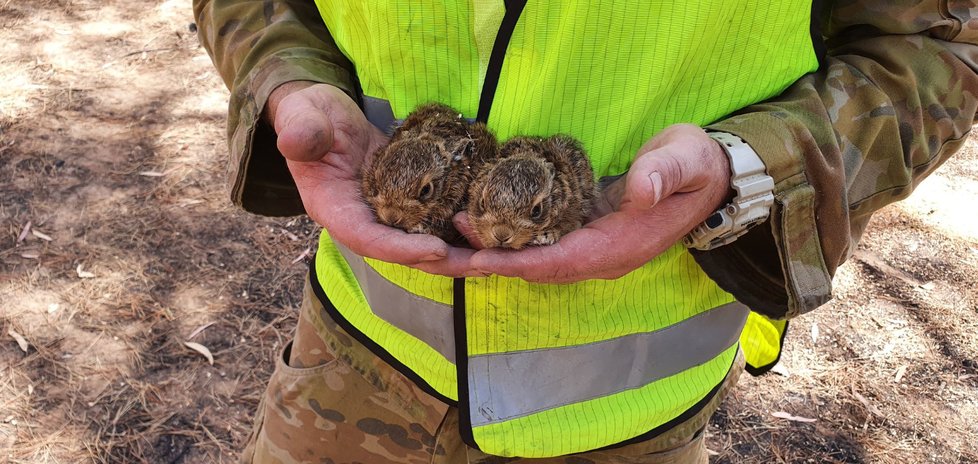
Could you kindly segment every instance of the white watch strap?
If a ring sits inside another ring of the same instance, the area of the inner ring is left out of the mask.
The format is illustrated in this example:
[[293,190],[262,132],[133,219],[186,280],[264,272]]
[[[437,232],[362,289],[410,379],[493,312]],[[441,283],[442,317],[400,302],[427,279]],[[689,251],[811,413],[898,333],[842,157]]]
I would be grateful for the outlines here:
[[708,132],[709,136],[718,142],[728,157],[731,171],[730,185],[736,193],[731,203],[722,208],[709,217],[705,222],[694,229],[683,239],[687,247],[703,250],[709,250],[732,242],[745,233],[753,226],[769,216],[773,200],[774,181],[766,172],[764,163],[752,148],[737,136],[722,132]]

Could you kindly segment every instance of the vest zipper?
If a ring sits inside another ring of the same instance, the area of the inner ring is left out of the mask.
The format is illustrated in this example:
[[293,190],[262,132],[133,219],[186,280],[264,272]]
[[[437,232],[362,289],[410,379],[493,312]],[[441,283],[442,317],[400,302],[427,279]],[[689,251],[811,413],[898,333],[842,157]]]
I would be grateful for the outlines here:
[[[458,392],[459,431],[462,439],[467,445],[476,449],[480,449],[474,438],[472,428],[469,393],[465,307],[465,278],[455,278],[453,286],[453,304],[456,359],[456,369]],[[482,88],[476,120],[487,124],[493,100],[510,40],[527,0],[505,0],[505,13],[494,42]]]

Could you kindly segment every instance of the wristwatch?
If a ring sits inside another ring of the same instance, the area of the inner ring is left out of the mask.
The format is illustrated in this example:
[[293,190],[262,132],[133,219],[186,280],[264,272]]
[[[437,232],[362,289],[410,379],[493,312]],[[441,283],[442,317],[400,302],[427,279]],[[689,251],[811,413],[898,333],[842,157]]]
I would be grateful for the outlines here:
[[718,142],[728,158],[731,171],[730,187],[737,193],[731,202],[717,211],[683,238],[686,247],[702,250],[710,250],[731,243],[744,234],[752,227],[768,217],[774,200],[774,179],[767,175],[764,163],[752,148],[740,138],[732,134],[721,132],[706,132],[710,137]]

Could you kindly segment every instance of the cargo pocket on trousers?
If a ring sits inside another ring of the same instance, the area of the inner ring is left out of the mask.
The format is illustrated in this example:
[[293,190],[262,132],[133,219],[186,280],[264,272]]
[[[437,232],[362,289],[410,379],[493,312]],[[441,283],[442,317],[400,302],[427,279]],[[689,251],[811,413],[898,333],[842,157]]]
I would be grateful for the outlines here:
[[[321,365],[310,367],[292,367],[288,363],[291,353],[292,341],[279,352],[274,372],[270,378],[257,412],[254,429],[242,457],[241,462],[319,462],[319,457],[324,456],[324,446],[318,446],[320,432],[335,428],[336,415],[320,403],[329,389],[330,379],[337,376],[337,370],[342,371],[344,366],[334,358]],[[311,437],[316,437],[313,441],[307,440]]]
[[256,429],[253,446],[249,445],[242,458],[243,462],[270,463],[337,462],[370,462],[399,463],[429,462],[436,440],[426,427],[414,422],[404,413],[406,406],[367,380],[342,359],[334,359],[322,365],[305,368],[292,367],[288,364],[291,342],[279,356],[260,407],[261,423]]

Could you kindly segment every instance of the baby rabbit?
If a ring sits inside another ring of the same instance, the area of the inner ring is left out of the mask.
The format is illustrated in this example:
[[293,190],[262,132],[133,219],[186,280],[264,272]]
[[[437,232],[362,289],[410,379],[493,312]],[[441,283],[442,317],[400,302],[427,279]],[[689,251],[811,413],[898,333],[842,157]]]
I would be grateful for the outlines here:
[[580,143],[569,136],[558,135],[547,138],[535,137],[517,137],[506,142],[499,150],[498,158],[483,167],[469,191],[468,215],[470,223],[479,240],[487,247],[505,247],[519,249],[527,245],[547,245],[555,243],[560,237],[580,227],[591,211],[598,194],[590,163]]
[[394,133],[388,145],[378,150],[361,170],[361,195],[373,210],[379,222],[412,233],[427,233],[435,235],[448,242],[458,241],[461,237],[452,224],[452,216],[465,208],[468,187],[483,163],[496,155],[498,145],[494,135],[481,123],[469,124],[458,111],[445,105],[434,103],[419,106]]

